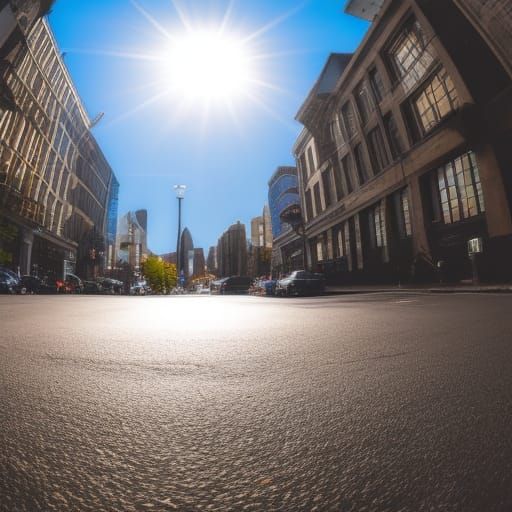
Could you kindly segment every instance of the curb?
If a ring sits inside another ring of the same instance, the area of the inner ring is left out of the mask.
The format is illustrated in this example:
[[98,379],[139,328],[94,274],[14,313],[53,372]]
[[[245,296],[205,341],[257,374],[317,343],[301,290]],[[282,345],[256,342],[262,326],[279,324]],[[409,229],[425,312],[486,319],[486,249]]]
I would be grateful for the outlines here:
[[506,287],[484,288],[479,287],[473,288],[465,288],[403,288],[381,289],[372,289],[362,290],[364,289],[332,290],[326,289],[324,295],[347,295],[381,293],[394,293],[398,292],[415,293],[442,293],[446,294],[455,293],[498,293],[503,294],[512,293],[512,287]]

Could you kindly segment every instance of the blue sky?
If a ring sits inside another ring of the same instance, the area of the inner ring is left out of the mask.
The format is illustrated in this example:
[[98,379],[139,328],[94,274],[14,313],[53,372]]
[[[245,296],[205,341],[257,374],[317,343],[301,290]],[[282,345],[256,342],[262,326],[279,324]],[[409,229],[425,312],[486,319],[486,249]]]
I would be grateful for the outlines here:
[[[177,226],[177,203],[171,186],[183,182],[188,188],[183,207],[183,224],[191,230],[195,247],[209,248],[230,224],[239,220],[249,226],[250,218],[260,214],[267,197],[267,181],[277,166],[294,164],[291,148],[302,127],[292,119],[321,71],[329,52],[351,52],[356,48],[368,27],[367,23],[342,13],[344,0],[233,0],[138,0],[137,5],[129,0],[88,0],[84,2],[57,0],[49,19],[68,67],[91,118],[103,111],[106,117],[94,128],[94,133],[121,185],[120,191],[119,214],[141,208],[148,209],[148,245],[153,252],[162,253],[175,250]],[[157,54],[168,43],[164,31],[172,36],[183,31],[179,12],[193,28],[219,25],[231,3],[230,16],[226,24],[226,32],[243,38],[265,27],[251,42],[251,55],[268,56],[257,59],[258,80],[272,86],[257,86],[251,95],[259,98],[255,101],[241,95],[229,110],[224,103],[211,105],[208,121],[204,121],[204,109],[183,102],[177,95],[167,95],[162,87],[161,62],[143,57]],[[158,27],[145,16],[143,10],[158,23]]]

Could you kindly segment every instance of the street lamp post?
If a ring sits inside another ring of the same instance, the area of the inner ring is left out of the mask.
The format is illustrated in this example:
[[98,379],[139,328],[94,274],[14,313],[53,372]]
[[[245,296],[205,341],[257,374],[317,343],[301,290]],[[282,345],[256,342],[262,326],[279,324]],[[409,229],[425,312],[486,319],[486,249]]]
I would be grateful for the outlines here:
[[182,270],[181,265],[180,251],[181,233],[181,204],[184,197],[185,192],[186,188],[186,185],[174,185],[174,189],[178,200],[178,229],[177,236],[176,253],[176,257],[178,280],[180,279]]

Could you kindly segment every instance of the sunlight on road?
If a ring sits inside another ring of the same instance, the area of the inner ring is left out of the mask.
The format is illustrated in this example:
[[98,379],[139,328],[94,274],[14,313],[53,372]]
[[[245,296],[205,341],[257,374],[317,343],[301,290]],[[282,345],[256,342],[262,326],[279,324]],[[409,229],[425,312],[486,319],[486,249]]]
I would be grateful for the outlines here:
[[162,331],[169,330],[175,332],[185,332],[189,334],[193,332],[217,331],[221,329],[236,330],[243,329],[253,318],[258,312],[249,308],[245,311],[238,309],[236,316],[230,315],[228,311],[232,300],[228,298],[214,301],[207,297],[198,298],[188,297],[180,297],[176,298],[143,300],[138,304],[139,318],[129,320],[142,323],[144,327],[153,331]]

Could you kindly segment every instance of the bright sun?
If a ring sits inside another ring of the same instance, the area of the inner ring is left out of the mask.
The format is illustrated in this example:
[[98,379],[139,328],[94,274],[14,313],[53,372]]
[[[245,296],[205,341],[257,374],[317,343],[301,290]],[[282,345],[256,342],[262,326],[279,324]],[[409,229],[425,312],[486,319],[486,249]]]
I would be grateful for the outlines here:
[[231,101],[247,92],[254,78],[250,55],[242,40],[237,39],[215,31],[190,31],[173,40],[164,61],[164,72],[172,92],[185,99],[202,101],[221,100],[227,100]]
[[[151,70],[146,69],[145,78],[149,78],[146,82],[129,90],[143,92],[142,100],[118,117],[117,122],[153,104],[165,103],[166,107],[172,106],[172,114],[165,118],[170,126],[180,123],[194,113],[201,133],[205,131],[212,119],[230,119],[239,128],[243,128],[240,117],[251,111],[250,107],[256,107],[285,125],[290,126],[266,101],[266,91],[283,94],[288,92],[268,80],[269,72],[273,67],[270,60],[286,56],[287,52],[272,53],[262,36],[302,8],[306,0],[255,30],[247,31],[247,27],[233,27],[235,0],[217,0],[211,3],[228,4],[221,16],[214,12],[207,18],[198,19],[189,15],[183,5],[193,3],[183,0],[170,0],[176,14],[176,19],[172,30],[168,28],[139,4],[138,0],[131,0],[132,5],[150,24],[159,38],[156,45],[147,48],[142,52],[118,51],[104,51],[99,53],[109,56],[151,62]],[[296,126],[290,127],[295,134]]]

